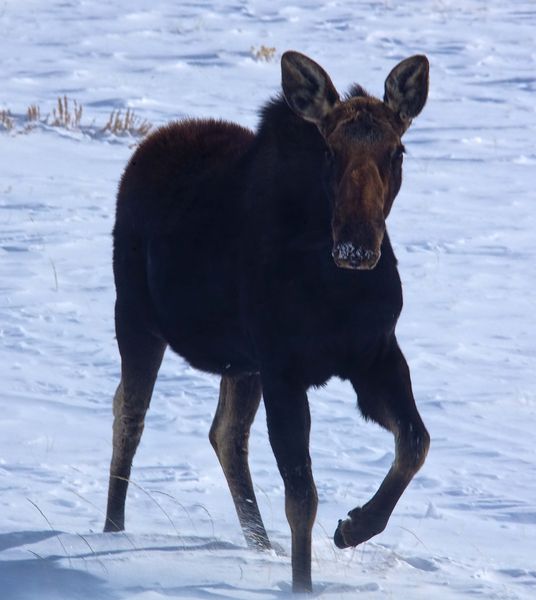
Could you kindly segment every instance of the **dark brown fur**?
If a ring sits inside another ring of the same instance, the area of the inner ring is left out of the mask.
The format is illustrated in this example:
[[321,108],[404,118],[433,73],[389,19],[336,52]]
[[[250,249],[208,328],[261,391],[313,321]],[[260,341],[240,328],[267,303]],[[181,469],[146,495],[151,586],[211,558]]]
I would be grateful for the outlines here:
[[429,438],[414,404],[408,368],[395,338],[395,326],[402,307],[401,285],[384,221],[400,188],[403,146],[400,138],[425,103],[428,83],[428,63],[424,57],[413,57],[397,65],[387,79],[384,102],[368,95],[358,86],[342,101],[324,70],[304,55],[289,51],[282,58],[284,96],[266,106],[256,134],[235,124],[212,120],[179,122],[162,128],[142,143],[128,164],[119,188],[114,236],[114,272],[117,292],[116,329],[122,364],[121,381],[114,400],[114,440],[106,530],[124,529],[124,507],[132,460],[143,429],[144,418],[165,348],[169,345],[195,367],[222,375],[220,398],[210,436],[228,482],[248,546],[271,548],[257,505],[247,462],[247,437],[263,391],[270,441],[285,485],[286,511],[292,534],[293,590],[311,591],[311,531],[318,505],[308,449],[310,420],[306,391],[336,375],[353,383],[363,415],[393,432],[396,442],[396,460],[376,495],[361,508],[353,509],[334,533],[338,547],[357,545],[383,530],[397,501],[426,456]]

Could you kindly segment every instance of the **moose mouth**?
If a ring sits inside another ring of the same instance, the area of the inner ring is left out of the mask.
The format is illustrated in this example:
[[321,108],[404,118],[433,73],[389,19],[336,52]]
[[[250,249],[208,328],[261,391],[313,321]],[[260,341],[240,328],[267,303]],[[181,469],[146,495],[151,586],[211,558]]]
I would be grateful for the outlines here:
[[361,247],[356,247],[350,242],[343,242],[335,245],[332,251],[332,256],[337,267],[342,268],[356,270],[371,270],[376,266],[382,253],[378,250],[372,250]]

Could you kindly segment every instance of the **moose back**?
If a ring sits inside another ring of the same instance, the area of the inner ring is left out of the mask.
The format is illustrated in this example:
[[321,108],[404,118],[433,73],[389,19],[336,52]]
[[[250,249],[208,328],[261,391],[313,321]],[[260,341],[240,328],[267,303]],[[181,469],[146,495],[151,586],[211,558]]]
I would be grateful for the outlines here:
[[401,285],[385,222],[401,184],[404,147],[400,139],[426,103],[429,64],[425,56],[412,56],[394,67],[386,79],[383,101],[374,97],[357,85],[341,98],[325,70],[300,52],[286,52],[282,57],[282,95],[266,105],[256,134],[236,124],[214,120],[188,120],[163,127],[146,139],[134,153],[122,177],[117,200],[113,263],[117,297],[115,308],[116,331],[121,360],[121,379],[114,400],[113,450],[105,531],[122,531],[128,481],[157,374],[167,345],[200,370],[222,375],[219,401],[209,436],[227,479],[247,545],[260,550],[272,548],[258,509],[248,465],[248,435],[262,395],[266,409],[269,438],[285,488],[285,507],[291,533],[293,590],[299,592],[311,591],[311,531],[318,506],[309,453],[310,415],[306,390],[337,376],[352,383],[362,414],[394,433],[397,457],[375,495],[365,505],[352,509],[336,528],[333,541],[340,548],[354,546],[381,532],[402,493],[425,460],[430,439],[415,406],[408,367],[396,339],[395,328],[402,306]]

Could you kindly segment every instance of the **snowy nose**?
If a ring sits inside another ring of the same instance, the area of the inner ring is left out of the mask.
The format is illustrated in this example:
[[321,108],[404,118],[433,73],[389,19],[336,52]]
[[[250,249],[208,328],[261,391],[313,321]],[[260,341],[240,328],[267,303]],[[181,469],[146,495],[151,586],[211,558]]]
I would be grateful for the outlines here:
[[355,246],[350,242],[343,242],[335,245],[332,251],[332,256],[337,266],[343,268],[361,270],[369,270],[374,268],[377,264],[381,255],[380,250],[373,250],[360,246]]

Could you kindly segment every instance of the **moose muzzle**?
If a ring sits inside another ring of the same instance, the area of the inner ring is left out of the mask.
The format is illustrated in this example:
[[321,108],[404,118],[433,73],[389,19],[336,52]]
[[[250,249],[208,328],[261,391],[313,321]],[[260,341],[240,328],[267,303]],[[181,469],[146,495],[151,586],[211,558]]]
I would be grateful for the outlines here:
[[374,250],[361,246],[356,246],[351,242],[343,242],[335,245],[332,251],[332,256],[337,266],[343,268],[361,270],[369,270],[374,268],[380,259],[381,253],[379,249]]
[[381,256],[381,246],[385,230],[385,221],[383,213],[384,201],[384,188],[376,166],[369,162],[357,168],[349,168],[342,179],[335,198],[332,225],[333,244],[332,255],[336,265],[342,268],[362,270],[370,270],[376,266]]

